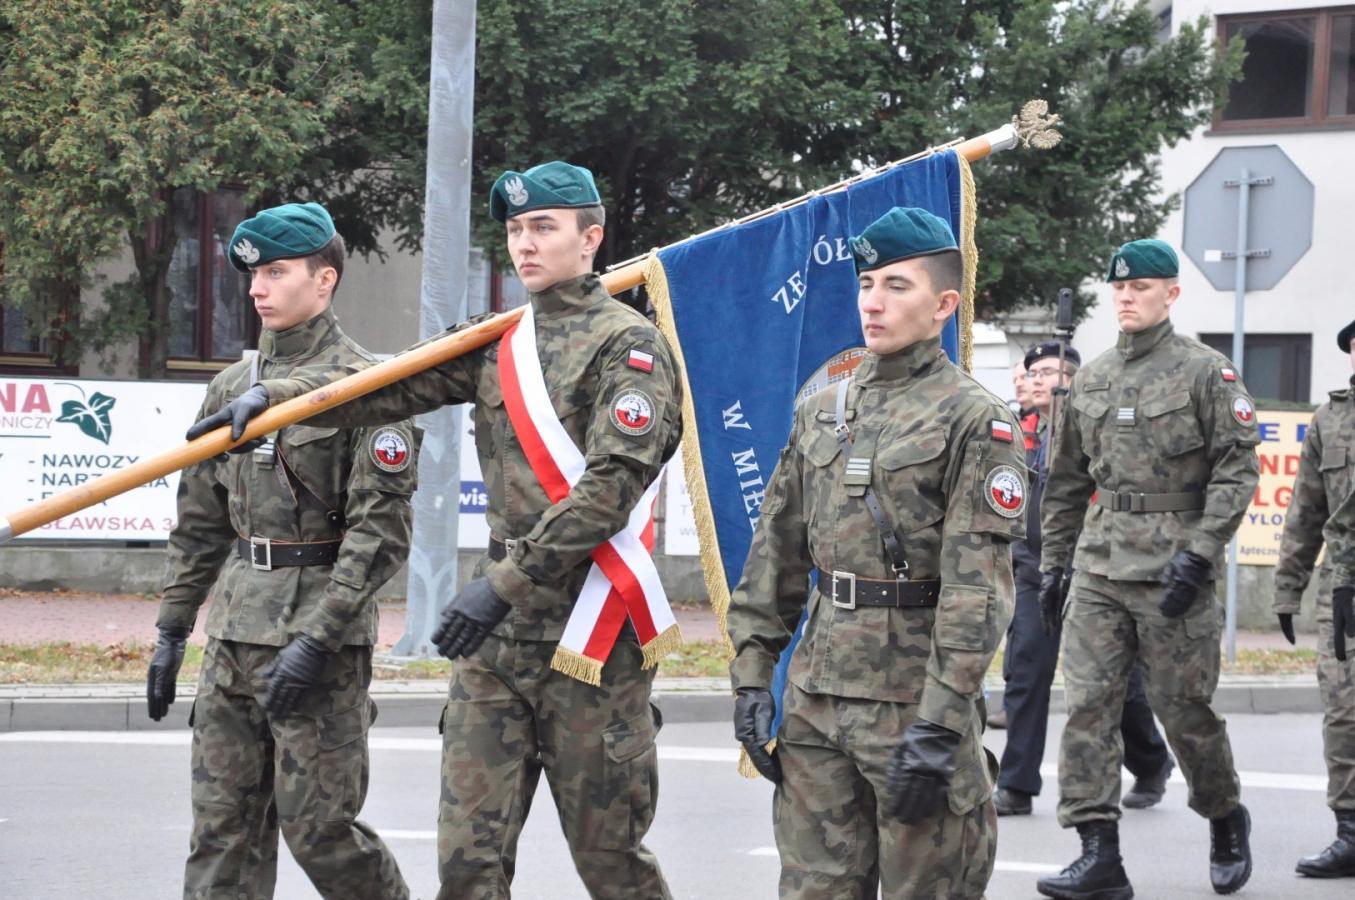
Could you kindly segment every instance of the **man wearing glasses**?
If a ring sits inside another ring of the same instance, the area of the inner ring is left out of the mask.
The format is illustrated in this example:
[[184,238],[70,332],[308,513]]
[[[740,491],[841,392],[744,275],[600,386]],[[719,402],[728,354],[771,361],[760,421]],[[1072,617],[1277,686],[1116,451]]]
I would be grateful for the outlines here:
[[[1029,815],[1043,784],[1039,769],[1044,755],[1052,680],[1057,666],[1061,630],[1054,622],[1047,633],[1041,621],[1039,598],[1041,538],[1040,531],[1040,502],[1047,473],[1047,447],[1055,391],[1062,397],[1082,360],[1076,348],[1063,345],[1063,372],[1060,378],[1060,341],[1050,341],[1034,345],[1025,356],[1024,365],[1030,405],[1036,418],[1034,447],[1026,450],[1032,496],[1027,510],[1027,538],[1012,543],[1013,571],[1016,584],[1016,605],[1008,633],[1003,668],[1005,686],[1002,701],[1008,732],[994,802],[999,816]],[[1120,802],[1128,808],[1147,808],[1160,802],[1174,764],[1154,721],[1145,692],[1141,664],[1135,664],[1129,677],[1121,727],[1125,750],[1125,765],[1135,777],[1134,787]]]

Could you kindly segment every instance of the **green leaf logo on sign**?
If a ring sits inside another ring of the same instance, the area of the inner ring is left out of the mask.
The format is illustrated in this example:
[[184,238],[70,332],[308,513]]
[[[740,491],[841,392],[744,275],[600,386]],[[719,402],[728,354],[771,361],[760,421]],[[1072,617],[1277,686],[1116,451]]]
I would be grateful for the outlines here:
[[74,424],[85,434],[107,445],[111,437],[112,430],[109,412],[116,402],[115,398],[96,392],[85,401],[84,391],[76,385],[70,385],[81,391],[82,400],[68,400],[63,402],[61,414],[55,421]]

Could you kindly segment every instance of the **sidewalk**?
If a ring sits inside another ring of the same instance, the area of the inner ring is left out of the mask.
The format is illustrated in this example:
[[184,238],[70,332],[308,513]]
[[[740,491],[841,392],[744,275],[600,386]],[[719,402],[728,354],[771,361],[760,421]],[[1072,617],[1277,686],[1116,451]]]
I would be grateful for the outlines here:
[[[159,724],[145,716],[145,685],[140,683],[90,684],[0,685],[0,732],[26,730],[159,730],[185,727],[195,690],[192,684],[179,685],[178,700]],[[154,639],[157,602],[137,595],[35,594],[0,591],[0,642],[34,644],[61,641],[98,644],[149,643]],[[1220,713],[1321,713],[1321,703],[1313,673],[1293,675],[1223,675],[1213,704]],[[721,678],[660,678],[655,683],[655,701],[669,722],[725,721],[732,711],[728,681]],[[381,680],[372,683],[372,695],[379,707],[381,725],[437,727],[447,685],[442,679]],[[714,640],[720,635],[713,615],[708,608],[678,607],[675,611],[687,641]],[[382,604],[377,663],[404,632],[404,604]],[[1289,647],[1278,632],[1238,632],[1237,649],[1277,650]],[[1055,712],[1063,711],[1063,690],[1057,677],[1050,704]],[[1002,684],[989,681],[989,705],[1001,703]],[[1298,647],[1315,649],[1316,635],[1299,634]],[[190,641],[201,644],[203,615]]]

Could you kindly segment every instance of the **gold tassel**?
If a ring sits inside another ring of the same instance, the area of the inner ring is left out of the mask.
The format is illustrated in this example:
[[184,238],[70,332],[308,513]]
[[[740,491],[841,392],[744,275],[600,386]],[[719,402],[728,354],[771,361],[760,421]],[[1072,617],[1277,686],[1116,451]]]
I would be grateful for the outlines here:
[[730,596],[716,536],[713,514],[703,469],[692,391],[686,377],[686,366],[676,329],[666,275],[656,251],[650,253],[645,265],[645,285],[651,302],[655,309],[658,327],[674,353],[684,380],[683,415],[683,462],[697,530],[703,575],[712,609],[716,615],[727,660],[733,660],[733,646],[728,634],[727,624]]
[[975,231],[977,216],[977,192],[970,164],[964,157],[957,154],[961,178],[961,250],[963,266],[962,298],[959,313],[959,336],[960,366],[967,373],[973,370],[973,332],[978,262],[978,252]]
[[603,664],[601,661],[595,660],[573,650],[557,645],[551,663],[551,668],[567,676],[594,686],[601,686]]
[[684,642],[678,624],[674,623],[642,647],[643,662],[641,668],[646,669],[656,668],[662,659],[681,648]]
[[[738,765],[738,774],[745,778],[754,779],[762,777],[761,773],[755,768],[747,752],[746,748],[741,747]],[[775,737],[765,746],[769,754],[774,753],[777,745]]]

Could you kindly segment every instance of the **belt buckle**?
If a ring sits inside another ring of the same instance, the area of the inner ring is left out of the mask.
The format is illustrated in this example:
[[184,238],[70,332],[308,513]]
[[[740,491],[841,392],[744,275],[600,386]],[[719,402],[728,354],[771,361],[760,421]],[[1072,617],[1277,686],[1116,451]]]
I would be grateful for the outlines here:
[[[264,537],[253,537],[249,539],[251,549],[250,560],[252,568],[263,571],[271,571],[273,568],[271,554],[271,539]],[[260,562],[260,552],[261,547],[263,552],[263,561]]]
[[[831,600],[833,605],[838,608],[852,610],[856,609],[855,589],[856,585],[856,574],[834,570],[832,574],[832,587]],[[849,586],[848,591],[849,600],[843,602],[838,599],[838,584],[840,580],[847,582]]]

